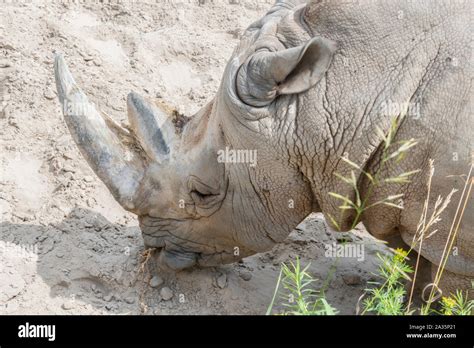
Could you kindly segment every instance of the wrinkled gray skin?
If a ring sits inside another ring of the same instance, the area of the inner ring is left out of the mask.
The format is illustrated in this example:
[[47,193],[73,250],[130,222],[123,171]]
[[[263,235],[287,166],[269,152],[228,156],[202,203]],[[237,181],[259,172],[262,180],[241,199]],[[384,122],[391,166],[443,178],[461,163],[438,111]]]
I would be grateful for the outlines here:
[[[437,225],[439,233],[424,242],[421,254],[436,266],[439,262],[470,164],[474,123],[470,113],[472,68],[469,14],[473,11],[471,1],[323,1],[300,5],[297,1],[278,1],[266,16],[247,29],[227,66],[215,98],[186,124],[180,134],[165,111],[132,93],[127,98],[131,132],[91,108],[84,111],[65,110],[65,119],[76,142],[91,166],[124,208],[138,215],[145,245],[161,249],[160,260],[177,271],[194,265],[213,265],[232,262],[249,255],[268,250],[286,238],[290,231],[312,211],[340,218],[342,230],[349,229],[354,217],[350,212],[340,216],[339,201],[327,195],[332,191],[353,198],[355,191],[334,176],[335,171],[346,176],[351,170],[339,156],[346,155],[370,172],[376,171],[380,162],[381,140],[376,134],[376,126],[386,131],[397,113],[382,113],[383,103],[414,103],[419,106],[419,117],[405,117],[394,140],[418,139],[419,143],[404,161],[386,168],[383,176],[393,176],[405,171],[421,169],[410,184],[383,186],[371,192],[369,204],[393,194],[405,193],[403,210],[381,205],[371,208],[361,219],[371,234],[379,238],[411,244],[427,192],[426,185],[430,158],[435,160],[436,169],[430,196],[430,208],[439,195],[446,196],[452,188],[460,189]],[[470,280],[474,275],[474,216],[470,200],[459,229],[455,251],[449,258],[442,287],[471,289]],[[58,90],[62,105],[90,105],[71,77],[62,57],[57,57],[55,67]],[[217,153],[224,148],[256,150],[258,163],[253,167],[246,163],[218,163]],[[363,198],[367,195],[368,182],[359,175],[358,182]]]

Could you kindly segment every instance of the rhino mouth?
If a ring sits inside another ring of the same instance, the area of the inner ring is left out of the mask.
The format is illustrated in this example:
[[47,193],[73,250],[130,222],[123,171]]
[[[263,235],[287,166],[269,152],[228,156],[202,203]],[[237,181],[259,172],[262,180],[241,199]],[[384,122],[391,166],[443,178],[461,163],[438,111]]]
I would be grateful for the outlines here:
[[171,269],[174,271],[178,271],[191,268],[196,266],[207,267],[216,266],[237,261],[242,257],[237,257],[230,252],[225,251],[210,253],[205,253],[186,250],[182,248],[177,249],[175,248],[168,249],[167,247],[159,248],[158,263],[161,265]]
[[198,253],[192,252],[181,251],[161,249],[160,254],[158,259],[159,263],[165,265],[173,270],[180,270],[190,268],[196,265],[198,257]]
[[187,234],[177,233],[178,230],[186,231],[187,220],[162,219],[145,215],[139,217],[139,222],[145,244],[148,247],[155,248],[159,251],[158,262],[160,264],[177,271],[197,266],[207,267],[230,263],[240,260],[241,258],[255,253],[248,250],[243,250],[236,254],[234,248],[221,245],[213,245],[201,243],[190,239]]

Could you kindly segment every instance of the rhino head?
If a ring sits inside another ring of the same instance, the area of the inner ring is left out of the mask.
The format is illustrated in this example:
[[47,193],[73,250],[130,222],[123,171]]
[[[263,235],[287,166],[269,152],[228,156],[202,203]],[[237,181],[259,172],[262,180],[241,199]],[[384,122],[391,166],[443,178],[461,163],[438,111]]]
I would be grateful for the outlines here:
[[123,208],[137,214],[146,246],[159,248],[161,261],[176,271],[197,264],[206,266],[232,262],[252,254],[268,250],[281,240],[317,206],[308,183],[301,171],[294,152],[296,139],[292,131],[297,118],[299,95],[316,85],[330,66],[335,47],[334,43],[321,37],[313,37],[305,30],[301,13],[306,9],[292,1],[278,1],[266,15],[248,28],[228,64],[216,96],[181,128],[174,124],[172,115],[157,104],[149,103],[135,93],[130,93],[127,100],[130,129],[123,128],[93,106],[76,84],[61,56],[56,56],[55,71],[58,93],[68,128],[86,160]]

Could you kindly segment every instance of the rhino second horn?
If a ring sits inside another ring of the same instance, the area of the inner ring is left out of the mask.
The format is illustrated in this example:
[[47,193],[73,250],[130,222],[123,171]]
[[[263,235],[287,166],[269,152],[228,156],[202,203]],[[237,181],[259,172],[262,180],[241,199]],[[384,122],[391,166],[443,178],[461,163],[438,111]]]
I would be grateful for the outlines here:
[[162,162],[169,158],[170,152],[170,146],[174,133],[174,127],[171,123],[171,120],[165,112],[157,107],[155,107],[148,103],[138,94],[131,92],[127,98],[127,102],[128,116],[131,128],[137,137],[142,147],[149,156],[158,162]]
[[106,185],[118,202],[127,210],[134,211],[135,207],[135,196],[144,172],[144,165],[141,159],[121,142],[119,136],[113,130],[109,128],[101,115],[77,85],[61,55],[56,55],[54,67],[57,90],[62,107],[65,121],[73,138],[86,160],[97,175]]

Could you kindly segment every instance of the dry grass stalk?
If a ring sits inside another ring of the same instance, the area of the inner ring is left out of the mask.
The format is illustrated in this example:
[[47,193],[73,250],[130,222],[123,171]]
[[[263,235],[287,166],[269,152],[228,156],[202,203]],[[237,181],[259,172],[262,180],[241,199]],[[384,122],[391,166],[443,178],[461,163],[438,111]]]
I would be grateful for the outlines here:
[[409,312],[413,297],[414,290],[417,277],[423,243],[424,240],[433,236],[439,230],[434,230],[427,234],[433,226],[441,220],[441,215],[450,203],[452,196],[457,190],[453,189],[444,200],[439,195],[435,203],[431,215],[428,220],[429,203],[431,192],[431,187],[434,170],[433,160],[430,159],[429,164],[430,168],[427,186],[427,194],[420,219],[415,233],[413,239],[410,251],[414,249],[419,244],[417,259],[407,308],[407,312]]

